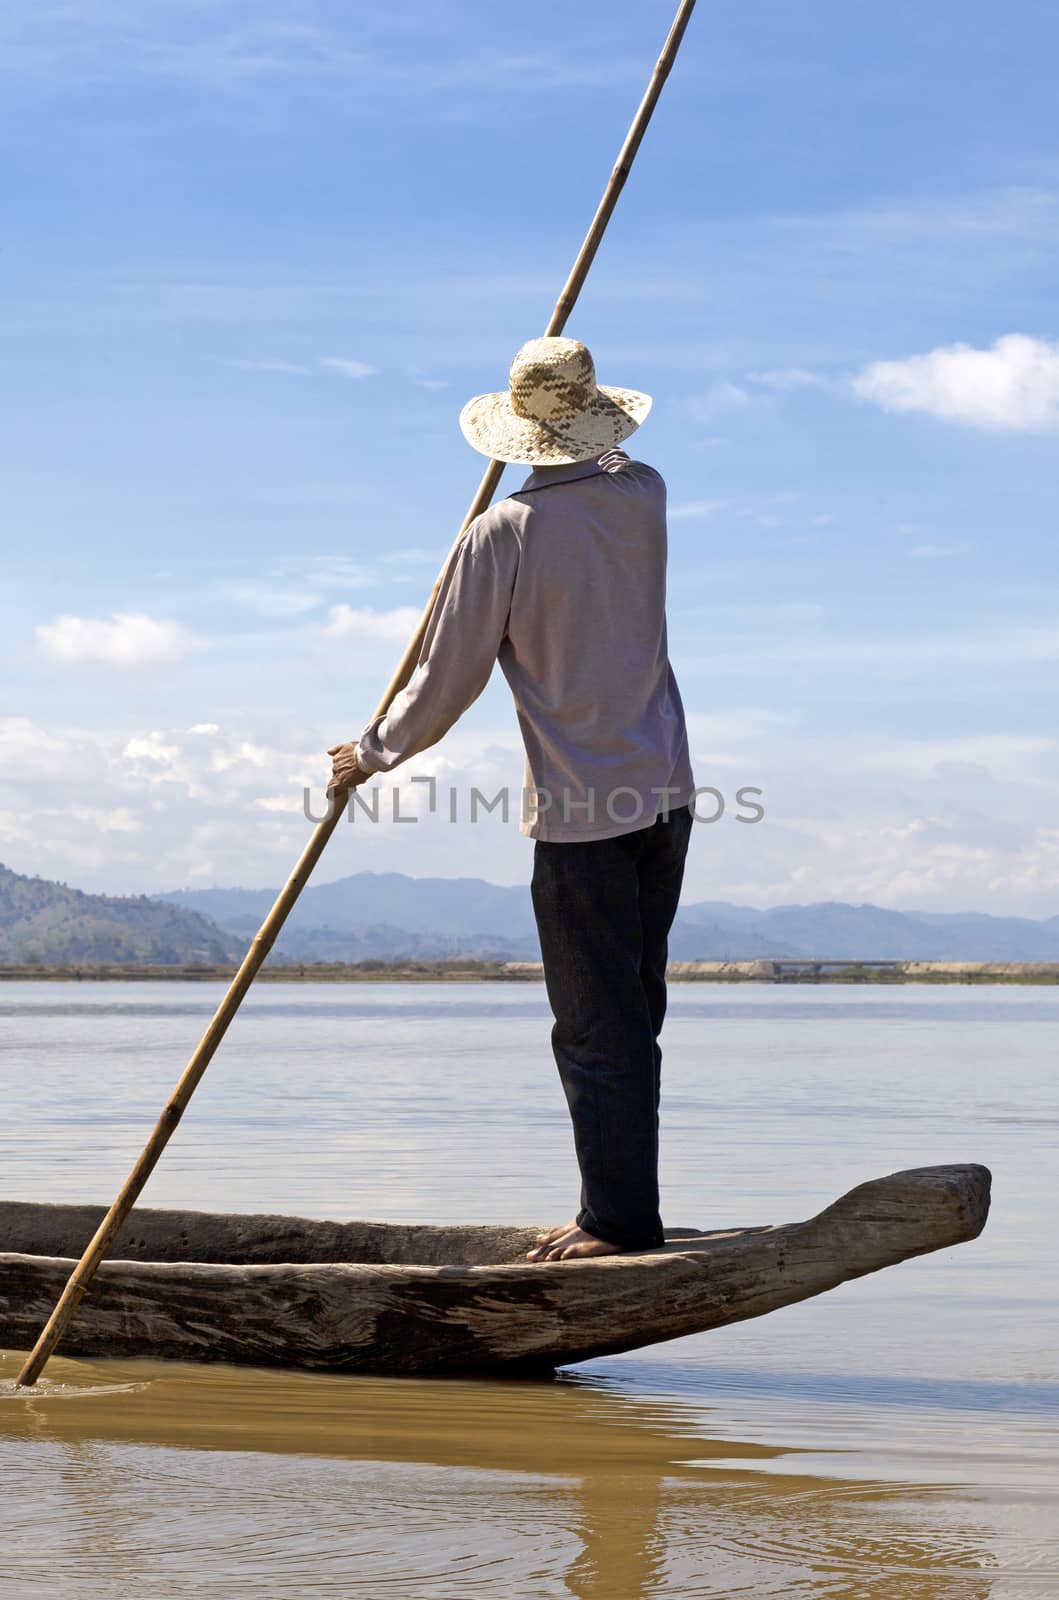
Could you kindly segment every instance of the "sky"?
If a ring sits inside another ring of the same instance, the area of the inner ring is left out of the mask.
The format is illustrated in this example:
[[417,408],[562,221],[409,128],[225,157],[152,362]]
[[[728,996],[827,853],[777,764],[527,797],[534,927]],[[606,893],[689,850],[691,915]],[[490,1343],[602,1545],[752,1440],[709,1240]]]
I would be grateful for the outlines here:
[[[0,14],[0,128],[6,172],[0,257],[0,654],[0,861],[106,893],[282,882],[306,840],[303,788],[322,796],[327,746],[358,734],[393,671],[485,466],[460,436],[457,413],[468,396],[504,386],[511,355],[544,327],[671,22],[673,0],[371,5],[347,0],[8,0]],[[685,897],[764,905],[834,899],[916,909],[1059,915],[1057,484],[1059,480],[1059,38],[1052,4],[702,2],[568,331],[593,349],[600,380],[652,393],[655,408],[634,444],[670,486],[670,649],[686,705],[697,781],[724,797],[724,814],[694,830]],[[374,824],[361,813],[338,829],[316,874],[321,882],[362,870],[528,881],[532,846],[497,815],[469,823],[468,792],[521,783],[521,751],[509,693],[500,673],[444,742],[405,770],[456,791],[457,822],[408,781]],[[762,821],[738,821],[742,787],[761,790]]]

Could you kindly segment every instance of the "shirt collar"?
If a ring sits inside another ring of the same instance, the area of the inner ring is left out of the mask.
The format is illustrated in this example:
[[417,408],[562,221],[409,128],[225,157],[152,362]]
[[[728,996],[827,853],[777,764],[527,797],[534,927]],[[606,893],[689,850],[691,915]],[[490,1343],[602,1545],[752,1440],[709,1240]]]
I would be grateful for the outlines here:
[[529,492],[558,483],[578,480],[601,474],[604,470],[597,460],[590,459],[584,461],[559,465],[539,465],[534,468],[517,493]]

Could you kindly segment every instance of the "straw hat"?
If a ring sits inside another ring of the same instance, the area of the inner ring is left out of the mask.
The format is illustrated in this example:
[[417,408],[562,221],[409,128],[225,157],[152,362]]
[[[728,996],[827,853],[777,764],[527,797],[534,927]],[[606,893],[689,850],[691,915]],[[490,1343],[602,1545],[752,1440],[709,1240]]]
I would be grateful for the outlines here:
[[578,341],[563,337],[541,337],[525,343],[511,363],[508,390],[477,396],[466,404],[460,414],[460,428],[473,447],[494,460],[540,465],[568,464],[595,459],[630,436],[648,415],[652,402],[649,396],[633,390],[597,385],[593,360],[589,350]]

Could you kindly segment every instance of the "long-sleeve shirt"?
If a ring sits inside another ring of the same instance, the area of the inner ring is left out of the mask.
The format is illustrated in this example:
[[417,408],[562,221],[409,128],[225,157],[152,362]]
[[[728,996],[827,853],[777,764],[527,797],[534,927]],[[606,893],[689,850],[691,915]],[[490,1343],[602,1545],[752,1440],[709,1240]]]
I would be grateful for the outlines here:
[[483,691],[497,659],[512,691],[526,751],[525,786],[520,812],[522,831],[535,839],[565,842],[608,838],[647,826],[660,814],[690,803],[694,789],[683,708],[668,654],[665,611],[666,533],[664,480],[652,467],[611,450],[598,461],[535,469],[519,490],[488,509],[471,523],[447,562],[413,676],[382,717],[367,725],[358,743],[358,764],[371,773],[390,770],[438,741]]

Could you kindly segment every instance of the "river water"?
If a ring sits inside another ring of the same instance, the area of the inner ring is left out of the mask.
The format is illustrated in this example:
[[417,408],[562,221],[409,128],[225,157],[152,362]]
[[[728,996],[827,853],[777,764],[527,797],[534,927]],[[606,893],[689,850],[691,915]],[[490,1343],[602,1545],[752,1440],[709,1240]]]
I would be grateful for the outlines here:
[[[0,1596],[86,1600],[356,1596],[358,1600],[645,1600],[649,1597],[840,1597],[844,1600],[997,1600],[1059,1595],[1059,1270],[1056,1253],[1059,991],[1049,988],[676,986],[664,1042],[663,1173],[666,1223],[704,1228],[800,1220],[864,1179],[914,1165],[979,1160],[994,1170],[994,1212],[980,1240],[904,1264],[757,1321],[567,1370],[553,1383],[377,1380],[172,1364],[54,1359],[33,1394],[14,1391],[17,1356],[0,1354]],[[548,1049],[546,1000],[537,984],[259,986],[244,1006],[143,1198],[152,1205],[407,1221],[551,1222],[570,1215],[577,1188],[565,1109]],[[207,984],[0,985],[0,1198],[108,1202],[114,1195],[220,995]]]

